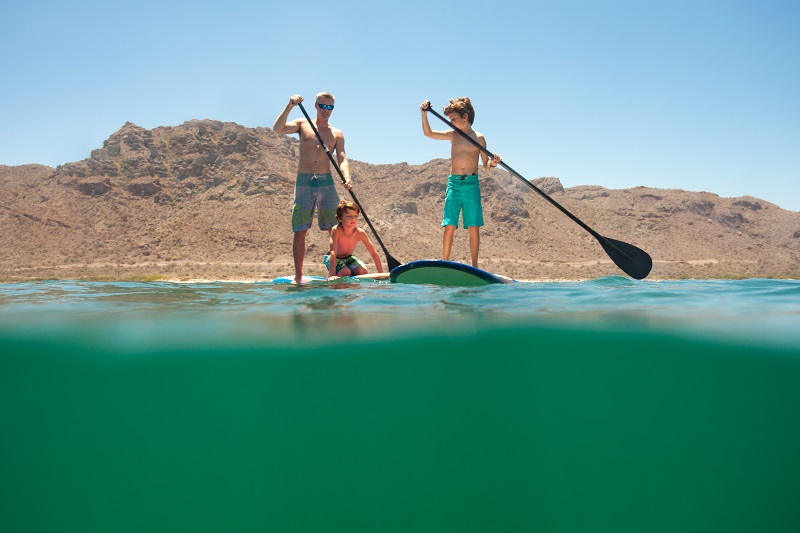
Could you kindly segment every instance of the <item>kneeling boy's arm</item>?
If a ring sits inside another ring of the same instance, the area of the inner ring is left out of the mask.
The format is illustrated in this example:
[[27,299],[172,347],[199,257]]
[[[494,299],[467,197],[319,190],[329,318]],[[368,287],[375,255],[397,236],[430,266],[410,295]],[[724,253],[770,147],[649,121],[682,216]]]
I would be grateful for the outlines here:
[[370,254],[376,266],[378,272],[381,273],[383,272],[382,265],[378,254],[374,246],[366,234],[365,231],[362,236],[362,241]]
[[338,239],[338,233],[337,229],[333,229],[331,233],[330,241],[329,260],[329,277],[336,275],[337,259]]

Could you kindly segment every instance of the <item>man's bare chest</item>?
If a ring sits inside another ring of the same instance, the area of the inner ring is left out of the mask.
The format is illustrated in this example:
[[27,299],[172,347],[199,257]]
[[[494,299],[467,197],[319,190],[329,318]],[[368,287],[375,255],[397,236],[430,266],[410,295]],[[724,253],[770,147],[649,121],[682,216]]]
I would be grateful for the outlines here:
[[[300,141],[303,147],[313,149],[324,149],[320,144],[319,139],[310,126],[307,125],[301,130]],[[333,150],[335,143],[335,137],[329,129],[320,129],[318,132],[326,146],[331,150]]]

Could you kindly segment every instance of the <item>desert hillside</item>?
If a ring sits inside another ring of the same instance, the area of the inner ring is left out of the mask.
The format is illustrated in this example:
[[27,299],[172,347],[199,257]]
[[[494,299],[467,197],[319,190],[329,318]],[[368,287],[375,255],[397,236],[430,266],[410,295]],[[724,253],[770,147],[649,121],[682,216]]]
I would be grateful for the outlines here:
[[[291,274],[291,210],[298,141],[265,128],[248,128],[235,124],[204,120],[147,130],[128,122],[84,160],[53,168],[35,165],[0,167],[0,215],[5,233],[0,245],[0,279],[7,281],[49,278],[127,279],[190,278],[248,279]],[[722,198],[713,193],[645,188],[610,190],[594,184],[564,189],[556,177],[534,179],[536,185],[601,235],[633,244],[649,252],[655,262],[649,279],[773,277],[800,278],[800,215],[754,197]],[[481,173],[486,224],[481,233],[481,267],[517,279],[582,279],[621,274],[592,236],[519,180],[501,169]],[[351,160],[357,196],[390,254],[401,262],[440,257],[442,230],[440,224],[448,161],[440,159],[421,165],[375,165]],[[313,227],[308,236],[306,274],[324,274],[321,257],[327,246],[327,235]],[[467,232],[459,228],[451,259],[468,263]]]

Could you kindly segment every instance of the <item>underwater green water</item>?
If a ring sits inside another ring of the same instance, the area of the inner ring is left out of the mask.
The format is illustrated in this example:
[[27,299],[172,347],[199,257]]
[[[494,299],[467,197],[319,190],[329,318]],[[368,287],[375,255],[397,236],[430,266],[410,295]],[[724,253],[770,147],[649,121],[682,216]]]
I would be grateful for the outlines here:
[[781,280],[643,282],[614,277],[579,283],[548,283],[459,288],[341,282],[307,287],[226,283],[207,284],[47,282],[0,285],[0,519],[4,532],[65,531],[557,531],[800,531],[800,282]]

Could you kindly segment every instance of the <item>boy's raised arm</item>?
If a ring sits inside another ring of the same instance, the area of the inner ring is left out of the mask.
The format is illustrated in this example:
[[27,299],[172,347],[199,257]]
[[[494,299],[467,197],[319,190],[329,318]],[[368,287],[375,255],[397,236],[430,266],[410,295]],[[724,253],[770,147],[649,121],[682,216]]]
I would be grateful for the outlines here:
[[422,115],[422,126],[424,135],[427,137],[440,140],[449,140],[451,131],[442,131],[432,130],[429,123],[427,111],[431,106],[430,101],[424,100],[420,107]]

